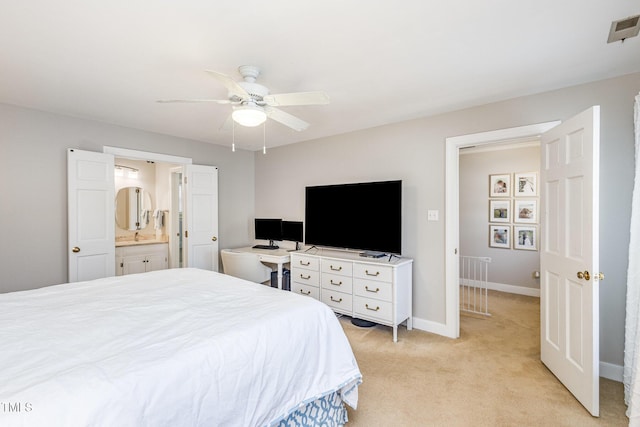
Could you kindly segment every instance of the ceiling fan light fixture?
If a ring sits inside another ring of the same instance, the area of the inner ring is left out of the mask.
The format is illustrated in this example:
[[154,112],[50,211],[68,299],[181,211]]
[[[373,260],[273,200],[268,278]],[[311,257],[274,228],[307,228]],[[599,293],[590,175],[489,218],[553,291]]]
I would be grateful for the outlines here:
[[233,120],[240,125],[247,127],[254,127],[259,125],[265,122],[267,117],[266,113],[262,109],[257,106],[253,105],[246,105],[235,108],[232,114]]

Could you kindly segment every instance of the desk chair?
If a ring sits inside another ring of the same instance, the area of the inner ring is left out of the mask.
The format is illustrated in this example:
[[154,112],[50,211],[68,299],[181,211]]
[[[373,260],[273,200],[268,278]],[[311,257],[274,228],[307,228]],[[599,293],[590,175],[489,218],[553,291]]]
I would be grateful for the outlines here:
[[236,277],[258,283],[263,283],[270,281],[272,269],[260,262],[258,254],[242,252],[235,252],[231,250],[223,249],[221,252],[222,261],[224,273]]

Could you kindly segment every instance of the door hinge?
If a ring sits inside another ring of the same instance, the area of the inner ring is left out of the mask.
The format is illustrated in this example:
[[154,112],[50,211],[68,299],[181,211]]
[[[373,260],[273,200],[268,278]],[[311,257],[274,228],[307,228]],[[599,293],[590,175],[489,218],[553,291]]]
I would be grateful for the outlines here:
[[184,234],[185,238],[188,238],[188,230],[185,230]]
[[187,184],[187,176],[184,176],[184,184]]

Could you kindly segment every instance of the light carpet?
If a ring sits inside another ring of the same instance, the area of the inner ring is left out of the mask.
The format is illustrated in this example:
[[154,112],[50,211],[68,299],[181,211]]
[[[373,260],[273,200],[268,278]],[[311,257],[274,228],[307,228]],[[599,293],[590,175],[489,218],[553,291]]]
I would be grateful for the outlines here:
[[626,417],[622,383],[600,378],[600,418],[593,418],[540,361],[539,298],[490,291],[489,310],[493,316],[487,318],[462,314],[461,319],[461,337],[455,340],[417,330],[407,331],[404,326],[399,327],[398,342],[393,344],[391,327],[360,328],[351,324],[348,316],[340,319],[364,377],[359,390],[358,410],[349,409],[349,427],[398,426],[627,426],[629,421]]

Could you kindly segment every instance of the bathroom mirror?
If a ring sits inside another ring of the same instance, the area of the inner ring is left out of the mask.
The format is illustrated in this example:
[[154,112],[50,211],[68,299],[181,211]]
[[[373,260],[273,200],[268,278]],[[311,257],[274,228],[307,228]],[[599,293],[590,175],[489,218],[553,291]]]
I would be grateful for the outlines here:
[[115,202],[115,218],[117,226],[122,229],[134,231],[143,229],[148,225],[150,217],[152,214],[152,205],[150,193],[139,187],[126,187],[118,190]]

